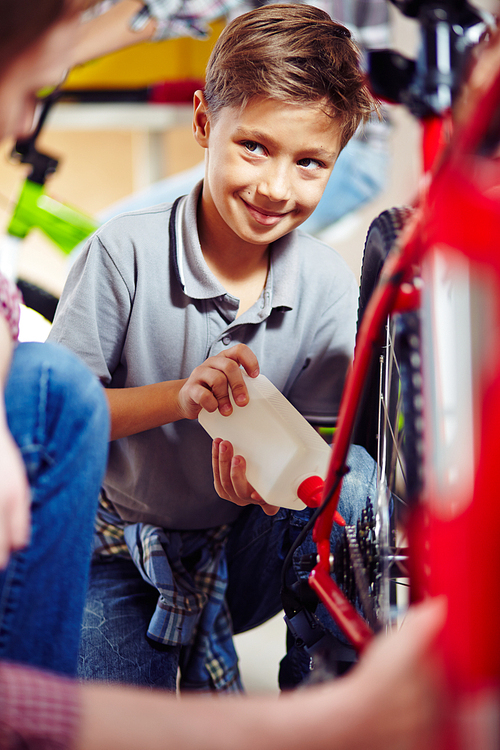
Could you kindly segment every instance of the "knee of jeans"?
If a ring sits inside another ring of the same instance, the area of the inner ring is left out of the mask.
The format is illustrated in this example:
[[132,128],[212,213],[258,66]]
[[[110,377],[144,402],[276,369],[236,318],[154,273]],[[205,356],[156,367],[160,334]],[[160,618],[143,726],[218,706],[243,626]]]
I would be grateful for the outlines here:
[[87,366],[75,354],[59,344],[48,342],[44,344],[43,361],[50,382],[49,389],[49,397],[54,397],[60,410],[65,412],[64,416],[70,426],[77,424],[80,429],[82,425],[90,425],[97,436],[102,435],[107,441],[109,433],[109,411],[103,387]]
[[343,480],[342,489],[339,504],[339,510],[348,524],[356,521],[368,498],[376,502],[376,463],[363,447],[352,444],[347,460],[348,471]]

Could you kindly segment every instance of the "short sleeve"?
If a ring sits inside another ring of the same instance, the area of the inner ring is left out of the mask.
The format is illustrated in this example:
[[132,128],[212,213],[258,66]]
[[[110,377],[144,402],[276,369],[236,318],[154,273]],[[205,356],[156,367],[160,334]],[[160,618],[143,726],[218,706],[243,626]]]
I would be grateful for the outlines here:
[[[120,271],[97,235],[94,235],[79,256],[71,269],[62,294],[48,339],[59,343],[67,347],[83,360],[105,387],[109,385],[114,371],[118,366],[127,329],[133,291],[128,288]],[[129,259],[127,267],[133,278],[133,260]],[[125,247],[121,255],[125,255]]]

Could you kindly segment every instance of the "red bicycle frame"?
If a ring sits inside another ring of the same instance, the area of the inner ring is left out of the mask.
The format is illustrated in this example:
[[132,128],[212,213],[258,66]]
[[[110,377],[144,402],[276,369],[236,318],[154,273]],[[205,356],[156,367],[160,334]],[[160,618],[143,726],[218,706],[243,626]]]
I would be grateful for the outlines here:
[[[486,281],[489,317],[483,321],[486,343],[478,364],[474,388],[474,421],[469,441],[473,452],[470,482],[457,491],[446,492],[436,477],[440,470],[433,465],[436,448],[428,429],[425,438],[425,485],[410,519],[411,600],[416,601],[429,596],[444,595],[448,601],[447,619],[440,641],[453,707],[444,727],[439,747],[448,750],[497,750],[500,745],[500,592],[499,490],[500,368],[500,37],[498,33],[479,69],[483,77],[470,96],[468,119],[459,124],[432,171],[430,167],[441,147],[444,121],[432,119],[422,122],[425,171],[416,211],[386,262],[379,283],[370,300],[359,331],[354,362],[346,382],[323,497],[327,497],[337,482],[337,490],[313,529],[319,560],[308,581],[358,650],[362,650],[371,637],[371,631],[352,606],[346,607],[343,595],[331,578],[329,537],[340,492],[341,481],[359,403],[373,349],[388,316],[395,311],[420,306],[419,291],[412,283],[416,269],[432,265],[438,256],[465,262],[472,276]],[[426,411],[432,409],[430,396],[424,392]]]

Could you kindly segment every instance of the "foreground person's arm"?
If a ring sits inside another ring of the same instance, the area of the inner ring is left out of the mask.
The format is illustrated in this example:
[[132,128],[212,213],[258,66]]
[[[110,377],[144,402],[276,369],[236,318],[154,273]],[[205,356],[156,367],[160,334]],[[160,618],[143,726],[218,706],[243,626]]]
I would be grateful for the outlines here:
[[130,25],[134,17],[143,6],[142,0],[122,0],[104,13],[93,18],[82,25],[79,39],[73,50],[72,65],[78,65],[129,46],[152,39],[156,29],[156,22],[154,18],[147,20],[139,31],[133,31]]
[[367,750],[414,750],[432,747],[432,738],[442,711],[442,696],[440,674],[432,654],[432,644],[443,623],[443,606],[433,603],[415,608],[398,634],[379,638],[368,648],[360,663],[348,676],[324,685],[294,692],[275,700],[269,697],[183,697],[179,700],[170,695],[131,688],[116,688],[95,684],[86,684],[81,687],[82,716],[74,750],[136,750],[139,746],[152,750],[256,750]]
[[24,546],[29,539],[30,515],[30,492],[24,464],[18,448],[9,430],[6,413],[4,393],[18,332],[19,318],[19,296],[17,290],[0,274],[0,478],[0,569],[6,565],[11,552]]

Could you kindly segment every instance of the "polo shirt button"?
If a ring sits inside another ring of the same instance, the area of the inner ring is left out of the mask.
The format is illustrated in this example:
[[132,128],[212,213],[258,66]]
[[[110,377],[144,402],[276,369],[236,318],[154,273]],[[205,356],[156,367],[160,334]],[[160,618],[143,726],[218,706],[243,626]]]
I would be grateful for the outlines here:
[[227,346],[228,345],[231,343],[232,339],[231,335],[225,335],[222,339],[222,343]]

